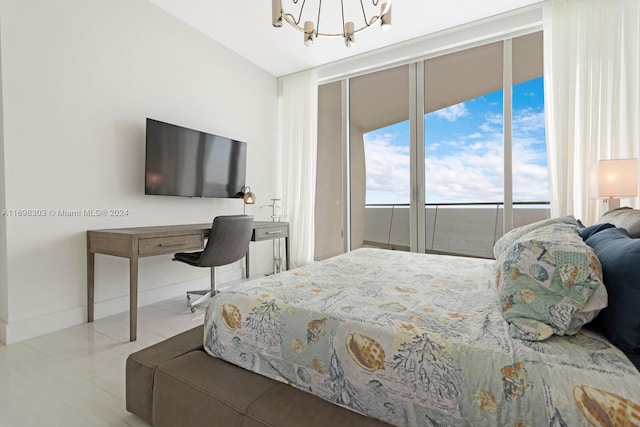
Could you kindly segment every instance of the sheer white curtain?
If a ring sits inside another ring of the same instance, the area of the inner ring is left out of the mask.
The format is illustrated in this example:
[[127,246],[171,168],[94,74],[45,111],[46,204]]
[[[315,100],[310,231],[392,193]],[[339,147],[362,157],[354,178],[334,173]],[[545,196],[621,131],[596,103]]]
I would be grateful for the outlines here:
[[[588,199],[589,167],[598,160],[638,157],[640,142],[640,0],[552,0],[544,7],[544,59],[545,99],[549,180],[550,184],[552,217],[572,214],[591,225],[605,211],[602,202]],[[638,198],[626,201],[622,204],[638,207]]]
[[311,70],[284,77],[280,81],[280,132],[282,144],[283,176],[283,198],[282,203],[283,213],[290,224],[290,254],[292,266],[299,266],[312,262],[314,258],[314,210],[316,175],[317,141],[317,105],[318,99],[317,76],[315,71]]

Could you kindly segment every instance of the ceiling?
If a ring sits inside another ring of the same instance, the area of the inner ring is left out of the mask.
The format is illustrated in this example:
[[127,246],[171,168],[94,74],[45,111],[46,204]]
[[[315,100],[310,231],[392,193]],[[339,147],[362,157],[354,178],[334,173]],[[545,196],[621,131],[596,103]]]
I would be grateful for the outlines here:
[[[393,6],[393,25],[390,31],[384,33],[377,25],[356,34],[356,43],[347,49],[341,37],[319,37],[313,46],[304,46],[302,33],[285,23],[282,28],[274,28],[271,24],[271,0],[150,0],[151,2],[277,77],[318,66],[406,41],[539,3],[546,0],[395,0]],[[293,0],[283,0],[284,7]]]

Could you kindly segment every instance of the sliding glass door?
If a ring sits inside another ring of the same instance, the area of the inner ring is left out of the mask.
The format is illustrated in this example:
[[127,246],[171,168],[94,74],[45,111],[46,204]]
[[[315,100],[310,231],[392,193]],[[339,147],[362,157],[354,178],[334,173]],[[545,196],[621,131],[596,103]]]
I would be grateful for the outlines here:
[[[505,231],[549,216],[544,128],[542,65],[542,33],[535,33],[491,43],[320,86],[318,174],[316,213],[316,238],[316,258],[320,259],[336,252],[371,246],[392,249],[491,257],[493,244]],[[318,235],[323,241],[332,240],[334,251],[318,250]]]
[[543,49],[542,32],[513,38],[512,51],[513,62],[512,111],[512,141],[513,149],[512,160],[513,228],[550,217],[549,202],[550,198],[547,168],[547,163],[544,106]]
[[484,256],[491,256],[496,227],[502,228],[496,217],[504,197],[504,147],[503,116],[504,103],[503,78],[503,42],[496,42],[424,61],[424,141],[425,163],[424,175],[425,187],[425,251],[429,252]]
[[505,230],[548,217],[548,186],[546,164],[546,143],[544,133],[544,110],[542,66],[542,33],[536,33],[424,60],[424,76],[425,228],[425,251],[492,258],[492,247]]
[[349,79],[349,112],[351,249],[368,246],[405,250],[409,249],[410,224],[409,220],[411,183],[410,176],[409,131],[409,66],[406,65]]

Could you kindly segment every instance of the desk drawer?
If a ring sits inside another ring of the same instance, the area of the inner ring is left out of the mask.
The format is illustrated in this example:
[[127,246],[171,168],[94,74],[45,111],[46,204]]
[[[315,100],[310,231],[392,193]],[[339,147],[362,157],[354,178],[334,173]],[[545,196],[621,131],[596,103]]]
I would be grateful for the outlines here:
[[202,234],[190,234],[192,235],[187,235],[163,237],[140,239],[138,247],[138,256],[144,256],[166,254],[183,251],[199,250],[203,248],[204,239]]
[[288,226],[284,225],[280,225],[278,226],[273,226],[261,228],[256,228],[255,230],[254,241],[258,241],[262,240],[273,239],[281,237],[288,237]]

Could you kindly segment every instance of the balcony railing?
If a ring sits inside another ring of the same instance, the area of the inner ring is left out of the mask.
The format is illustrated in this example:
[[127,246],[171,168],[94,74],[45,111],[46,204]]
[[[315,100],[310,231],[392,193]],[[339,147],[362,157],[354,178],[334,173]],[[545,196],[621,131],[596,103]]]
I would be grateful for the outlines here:
[[[425,203],[425,240],[428,253],[454,254],[486,258],[493,258],[492,250],[495,243],[503,234],[503,202],[479,202],[475,203]],[[367,204],[365,210],[364,245],[400,250],[408,250],[410,234],[409,223],[409,204]],[[515,202],[513,212],[513,226],[517,227],[545,219],[550,217],[549,202]]]

